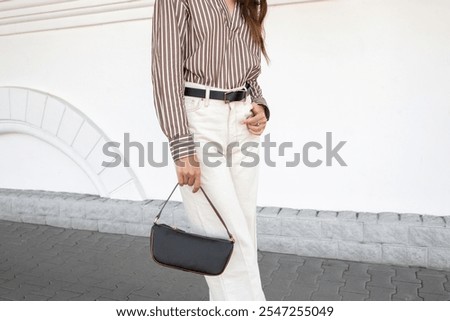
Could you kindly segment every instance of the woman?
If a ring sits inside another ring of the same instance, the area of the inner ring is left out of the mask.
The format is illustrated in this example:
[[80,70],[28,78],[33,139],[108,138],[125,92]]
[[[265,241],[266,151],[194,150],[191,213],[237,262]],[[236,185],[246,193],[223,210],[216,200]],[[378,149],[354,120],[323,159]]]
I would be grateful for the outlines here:
[[152,73],[154,100],[157,116],[164,134],[168,137],[171,154],[176,166],[177,175],[184,206],[193,229],[207,236],[226,237],[225,230],[202,193],[197,193],[201,185],[223,217],[236,241],[232,256],[224,272],[218,276],[205,276],[209,289],[209,300],[265,300],[257,261],[256,204],[258,169],[255,155],[259,153],[259,139],[265,128],[270,113],[257,80],[260,70],[261,52],[267,57],[264,45],[262,24],[267,10],[266,0],[156,0],[154,7],[152,43]]

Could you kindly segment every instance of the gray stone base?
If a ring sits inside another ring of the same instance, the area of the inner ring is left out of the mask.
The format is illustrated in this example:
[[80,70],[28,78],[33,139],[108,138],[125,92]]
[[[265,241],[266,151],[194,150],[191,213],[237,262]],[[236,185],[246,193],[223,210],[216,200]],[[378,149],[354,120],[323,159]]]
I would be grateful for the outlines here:
[[[450,270],[450,216],[437,216],[413,214],[383,213],[360,213],[349,211],[338,212],[268,207],[257,207],[258,245],[259,250],[315,257],[343,259],[361,262],[380,263]],[[103,198],[96,195],[33,190],[0,189],[0,219],[5,220],[48,225],[60,227],[141,236],[149,236],[152,223],[162,204],[161,200],[132,201]],[[180,228],[190,230],[189,222],[184,211],[183,203],[171,201],[165,207],[161,222],[175,224]]]

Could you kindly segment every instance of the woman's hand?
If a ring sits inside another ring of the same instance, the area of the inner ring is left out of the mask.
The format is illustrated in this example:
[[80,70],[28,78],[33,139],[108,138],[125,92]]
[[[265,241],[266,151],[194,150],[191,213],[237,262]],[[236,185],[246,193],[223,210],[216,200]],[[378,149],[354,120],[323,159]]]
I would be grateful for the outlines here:
[[253,108],[252,107],[253,116],[249,117],[242,122],[247,125],[247,127],[252,134],[257,135],[261,135],[264,130],[266,126],[267,120],[265,114],[264,107],[261,105],[252,102]]
[[175,161],[177,175],[178,179],[178,183],[182,186],[186,184],[193,187],[193,191],[194,193],[198,191],[201,185],[200,178],[200,165],[196,155],[190,155],[192,156],[187,156],[179,159]]

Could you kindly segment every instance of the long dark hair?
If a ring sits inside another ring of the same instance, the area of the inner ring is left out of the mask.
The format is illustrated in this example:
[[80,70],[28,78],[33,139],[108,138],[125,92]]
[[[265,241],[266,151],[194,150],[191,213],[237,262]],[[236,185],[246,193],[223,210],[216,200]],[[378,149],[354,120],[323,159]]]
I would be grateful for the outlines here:
[[267,12],[267,0],[237,0],[242,10],[241,11],[244,18],[249,27],[251,34],[252,38],[258,45],[261,49],[261,51],[265,57],[267,62],[269,62],[269,58],[266,49],[264,39],[264,33],[263,22]]

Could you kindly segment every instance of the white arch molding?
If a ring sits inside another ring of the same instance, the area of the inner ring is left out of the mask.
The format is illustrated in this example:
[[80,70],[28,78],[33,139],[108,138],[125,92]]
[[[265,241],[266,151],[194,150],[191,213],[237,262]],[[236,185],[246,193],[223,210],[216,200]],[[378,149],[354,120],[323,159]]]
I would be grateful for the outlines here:
[[[100,196],[123,199],[132,194],[134,199],[143,200],[145,196],[144,189],[132,169],[121,165],[116,167],[105,167],[101,165],[102,161],[111,160],[103,154],[102,148],[104,143],[111,141],[101,129],[88,117],[78,109],[62,99],[48,93],[29,88],[10,86],[0,87],[0,135],[13,133],[29,135],[51,145],[71,159],[76,166],[84,172]],[[116,148],[112,149],[124,160],[123,154]]]

